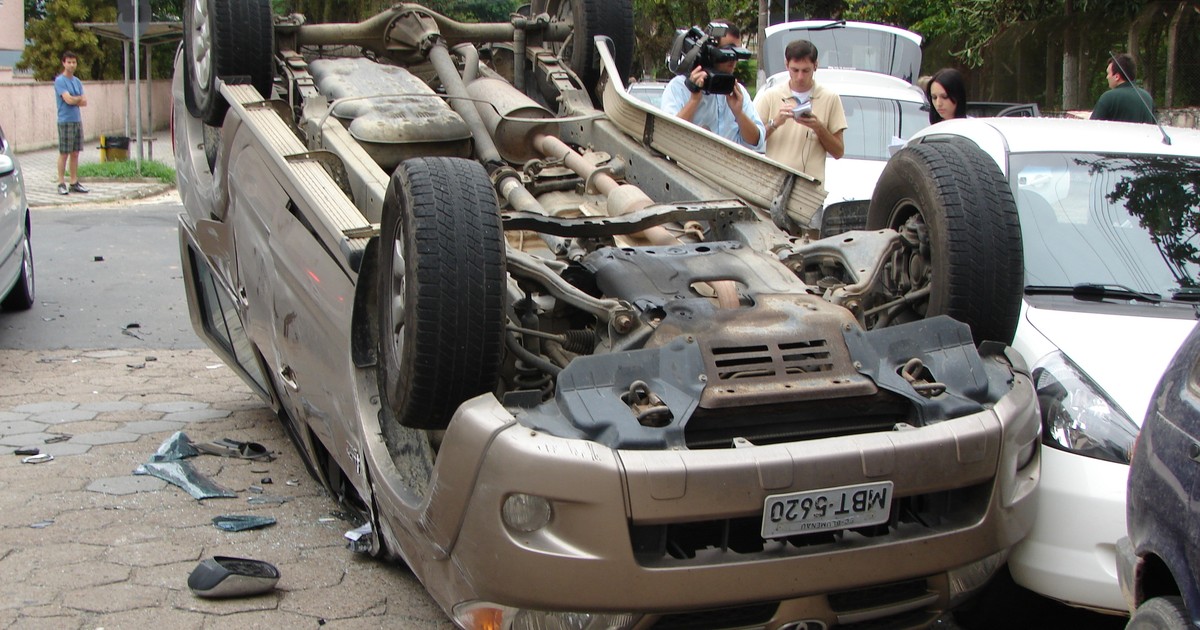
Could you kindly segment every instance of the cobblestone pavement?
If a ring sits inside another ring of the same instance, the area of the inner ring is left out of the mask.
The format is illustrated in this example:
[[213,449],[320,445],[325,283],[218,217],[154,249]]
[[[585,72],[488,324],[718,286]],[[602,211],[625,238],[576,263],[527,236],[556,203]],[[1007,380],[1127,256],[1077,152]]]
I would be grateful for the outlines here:
[[[0,627],[7,628],[419,628],[440,629],[453,627],[406,568],[354,554],[345,548],[343,533],[353,525],[341,519],[337,505],[308,474],[277,419],[211,351],[30,351],[0,350],[0,577]],[[132,474],[173,432],[183,430],[195,444],[226,438],[262,443],[278,457],[269,463],[203,454],[190,460],[202,474],[237,493],[237,498],[195,500],[182,489],[153,477]],[[186,586],[187,576],[200,561],[215,554],[264,560],[278,567],[282,577],[273,593],[240,599],[208,600],[195,597]],[[231,533],[213,527],[212,517],[229,514],[272,516],[278,524],[264,529]],[[13,451],[30,445],[55,457],[46,463],[27,463]],[[268,499],[267,504],[250,504],[249,498]]]
[[[60,195],[57,191],[57,148],[20,152],[16,156],[22,170],[27,200],[30,207],[61,206],[102,203],[146,197],[161,193],[174,187],[154,179],[134,180],[95,180],[81,178],[82,182],[90,189],[90,193],[75,193]],[[99,162],[99,151],[86,145],[80,155],[80,164]],[[164,159],[173,166],[168,146],[168,153]]]

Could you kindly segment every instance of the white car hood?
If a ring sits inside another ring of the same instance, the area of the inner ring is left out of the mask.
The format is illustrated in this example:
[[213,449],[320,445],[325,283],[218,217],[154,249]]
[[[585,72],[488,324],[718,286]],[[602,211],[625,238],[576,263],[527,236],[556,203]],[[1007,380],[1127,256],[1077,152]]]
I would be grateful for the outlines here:
[[824,202],[826,206],[848,201],[870,200],[876,183],[887,163],[887,160],[871,160],[827,157],[824,186],[828,194]]
[[[1196,324],[1195,320],[1152,317],[1139,317],[1101,313],[1088,313],[1031,307],[1026,303],[1024,320],[1018,329],[1016,347],[1024,346],[1023,353],[1032,368],[1042,356],[1053,349],[1041,344],[1020,343],[1027,332],[1020,329],[1028,324],[1078,366],[1117,403],[1139,427],[1142,423],[1153,392],[1172,357]],[[1034,347],[1042,351],[1033,356],[1029,353]]]

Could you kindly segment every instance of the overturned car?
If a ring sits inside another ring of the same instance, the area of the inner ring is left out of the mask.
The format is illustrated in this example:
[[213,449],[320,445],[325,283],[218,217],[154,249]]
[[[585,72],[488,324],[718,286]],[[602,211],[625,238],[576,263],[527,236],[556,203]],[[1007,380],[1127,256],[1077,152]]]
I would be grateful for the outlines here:
[[[918,156],[961,166],[888,201],[901,209],[936,195],[937,209],[899,230],[857,231],[818,241],[804,236],[823,196],[819,182],[629,98],[621,82],[633,53],[630,0],[539,0],[501,24],[461,24],[416,4],[399,4],[358,24],[308,24],[301,15],[272,17],[267,0],[192,0],[186,10],[187,34],[176,60],[173,131],[181,197],[180,236],[187,296],[196,331],[276,409],[314,476],[363,519],[357,549],[407,564],[455,623],[465,628],[669,628],[827,627],[873,621],[912,627],[927,625],[982,586],[1029,527],[1039,470],[1037,406],[1025,364],[1008,347],[1020,302],[1011,267],[1016,210],[999,171],[968,144],[945,144]],[[955,210],[994,216],[999,234],[952,231]]]

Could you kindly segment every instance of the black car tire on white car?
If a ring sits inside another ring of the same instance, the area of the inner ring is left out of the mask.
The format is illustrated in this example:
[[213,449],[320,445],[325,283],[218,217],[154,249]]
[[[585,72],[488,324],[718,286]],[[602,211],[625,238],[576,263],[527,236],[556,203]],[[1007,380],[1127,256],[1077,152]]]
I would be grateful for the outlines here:
[[21,271],[16,283],[5,297],[0,305],[5,311],[29,310],[34,304],[35,287],[34,264],[31,243],[30,222],[27,214],[24,223],[24,231],[22,245],[22,256]]
[[505,264],[504,238],[494,187],[479,162],[453,158],[414,158],[401,163],[391,177],[384,201],[378,263],[378,379],[383,413],[406,427],[443,430],[462,401],[494,389],[500,364],[504,330]]
[[945,314],[968,324],[977,344],[986,340],[1012,343],[1018,321],[1024,285],[1023,254],[1019,219],[1010,188],[996,164],[973,143],[962,139],[931,138],[898,151],[889,161],[875,187],[867,217],[867,229],[895,228],[913,245],[913,252],[904,263],[915,289],[928,287],[928,300],[913,306],[912,319]]
[[273,78],[274,31],[270,0],[233,1],[229,0],[191,0],[184,12],[184,95],[188,112],[206,124],[218,127],[222,125],[228,105],[219,92],[218,79],[248,81],[267,99],[270,94]]
[[1185,630],[1193,627],[1187,610],[1181,597],[1177,596],[1153,597],[1142,603],[1134,612],[1126,628],[1128,630]]

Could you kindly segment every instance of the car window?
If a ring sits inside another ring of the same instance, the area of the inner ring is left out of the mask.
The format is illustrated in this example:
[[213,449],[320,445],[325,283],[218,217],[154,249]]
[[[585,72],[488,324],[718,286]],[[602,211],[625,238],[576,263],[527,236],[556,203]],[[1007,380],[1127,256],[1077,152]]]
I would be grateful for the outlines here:
[[1038,286],[1073,286],[1083,283],[1121,285],[1141,292],[1180,297],[1195,293],[1200,283],[1200,251],[1197,246],[1200,217],[1200,159],[1165,156],[1133,156],[1060,153],[1010,155],[1011,184],[1019,212],[1024,242],[1026,284]]
[[844,158],[858,159],[885,160],[890,158],[889,145],[900,143],[909,139],[913,134],[929,125],[928,114],[921,103],[857,96],[841,96],[848,126],[843,136],[845,144]]
[[666,86],[666,82],[654,82],[656,83],[633,84],[628,88],[629,94],[634,97],[655,107],[661,107],[661,99]]

